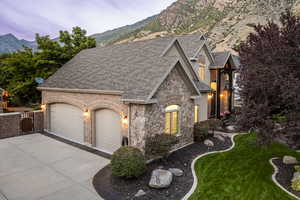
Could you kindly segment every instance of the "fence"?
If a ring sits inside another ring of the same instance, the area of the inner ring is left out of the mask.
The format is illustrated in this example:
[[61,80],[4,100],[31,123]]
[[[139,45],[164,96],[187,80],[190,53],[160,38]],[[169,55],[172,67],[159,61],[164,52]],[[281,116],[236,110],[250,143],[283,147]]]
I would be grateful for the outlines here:
[[32,133],[41,132],[43,131],[43,123],[44,125],[43,118],[43,112],[39,111],[35,111],[37,112],[14,113],[10,113],[0,114],[0,139],[10,137],[28,134]]

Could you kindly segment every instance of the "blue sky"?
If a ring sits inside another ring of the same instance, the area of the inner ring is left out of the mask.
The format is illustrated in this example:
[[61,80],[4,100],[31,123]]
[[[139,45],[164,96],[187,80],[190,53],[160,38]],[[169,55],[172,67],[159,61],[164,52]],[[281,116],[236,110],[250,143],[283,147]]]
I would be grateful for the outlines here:
[[176,0],[0,0],[0,35],[11,33],[20,39],[34,40],[35,33],[39,33],[42,35],[49,35],[53,38],[58,36],[58,30],[70,30],[75,26],[79,26],[87,30],[89,35],[95,33],[99,33],[111,29],[126,25],[131,24],[158,13],[175,1]]

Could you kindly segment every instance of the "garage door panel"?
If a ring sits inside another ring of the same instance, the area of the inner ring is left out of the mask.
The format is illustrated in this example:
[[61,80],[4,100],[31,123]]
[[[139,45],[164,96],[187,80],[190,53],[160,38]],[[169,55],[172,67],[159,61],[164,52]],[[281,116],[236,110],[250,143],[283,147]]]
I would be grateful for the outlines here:
[[103,110],[96,111],[95,117],[96,119],[96,147],[101,150],[109,153],[113,153],[116,150],[121,147],[122,136],[121,135],[121,122],[119,114],[111,110],[107,109],[103,109]]
[[74,106],[67,104],[52,104],[50,107],[50,131],[58,135],[74,141],[77,142],[82,143],[84,142],[83,119],[82,111],[78,108]]

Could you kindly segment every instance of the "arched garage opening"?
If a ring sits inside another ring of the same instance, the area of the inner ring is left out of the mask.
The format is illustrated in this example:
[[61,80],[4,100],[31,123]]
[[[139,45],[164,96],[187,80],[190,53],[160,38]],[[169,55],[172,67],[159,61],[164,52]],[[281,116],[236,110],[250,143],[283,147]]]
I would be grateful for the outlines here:
[[96,148],[100,150],[111,154],[119,148],[121,147],[122,140],[121,127],[121,118],[119,114],[112,110],[108,109],[103,109],[95,111],[95,144]]
[[84,122],[83,111],[79,108],[75,106],[69,104],[63,103],[55,103],[49,105],[50,132],[51,132],[59,136],[70,140],[79,143],[84,143]]

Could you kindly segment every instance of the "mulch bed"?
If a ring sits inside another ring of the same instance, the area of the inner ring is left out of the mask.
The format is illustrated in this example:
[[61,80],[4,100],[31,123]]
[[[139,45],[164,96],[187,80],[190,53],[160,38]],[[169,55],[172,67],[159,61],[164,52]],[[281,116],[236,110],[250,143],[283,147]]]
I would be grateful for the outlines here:
[[[160,160],[154,161],[147,165],[147,172],[141,177],[137,179],[126,180],[118,178],[112,176],[112,172],[110,166],[107,166],[99,171],[94,177],[93,184],[96,190],[100,196],[107,200],[126,200],[131,199],[148,200],[152,199],[163,200],[178,200],[185,196],[185,195],[191,188],[193,184],[193,177],[191,169],[191,164],[194,159],[201,154],[212,151],[228,149],[232,144],[230,137],[225,137],[225,142],[222,142],[215,138],[208,138],[214,142],[215,146],[209,148],[202,143],[195,143],[172,153],[166,161],[162,161]],[[151,176],[151,172],[161,166],[165,169],[174,168],[178,168],[184,170],[184,175],[180,177],[173,177],[173,181],[170,187],[166,189],[153,189],[147,186]],[[145,191],[146,195],[139,197],[134,197],[134,195],[141,189]]]
[[[278,182],[278,183],[282,185],[285,189],[294,194],[300,198],[300,192],[298,191],[294,191],[291,187],[291,181],[293,177],[293,175],[295,171],[294,166],[297,164],[293,165],[287,165],[283,163],[282,158],[277,158],[279,159],[274,159],[273,162],[278,168],[279,170],[278,174],[276,175],[276,179]],[[299,163],[296,165],[300,165],[300,161]]]

